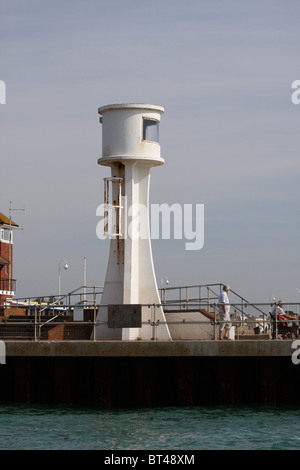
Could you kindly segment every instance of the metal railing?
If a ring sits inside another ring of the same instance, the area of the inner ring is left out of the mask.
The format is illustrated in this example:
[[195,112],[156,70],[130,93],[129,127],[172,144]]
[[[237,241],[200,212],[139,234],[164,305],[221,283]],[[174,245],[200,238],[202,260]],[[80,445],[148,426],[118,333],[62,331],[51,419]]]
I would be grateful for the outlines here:
[[[208,306],[213,303],[217,303],[224,284],[222,283],[191,285],[175,287],[166,287],[160,288],[161,301],[163,305],[176,304],[183,309],[205,304]],[[252,306],[256,310],[257,314],[263,314],[264,312],[255,304],[247,300],[235,291],[230,288],[230,297],[232,298],[232,302],[241,314],[247,316],[246,310],[248,306]]]
[[[69,323],[74,326],[74,313],[80,308],[82,311],[93,312],[93,322],[96,323],[96,317],[97,305],[100,301],[103,290],[103,286],[82,286],[69,293],[58,296],[50,295],[35,297],[27,297],[7,300],[3,306],[0,306],[0,311],[3,316],[0,322],[0,338],[9,339],[15,339],[42,340],[47,339],[47,335],[43,333],[50,330],[49,323],[51,323],[51,329],[62,325],[67,326]],[[87,322],[76,322],[76,328],[79,332],[75,339],[86,339],[84,334],[80,334],[79,325],[84,325],[83,330],[92,323],[90,317]]]
[[[67,294],[59,297],[51,296],[44,296],[18,299],[11,301],[0,307],[0,339],[11,340],[31,340],[36,341],[51,340],[97,340],[96,331],[102,328],[108,328],[108,321],[99,321],[98,316],[99,308],[105,307],[101,302],[103,286],[82,286]],[[144,305],[147,314],[143,319],[143,326],[151,327],[153,339],[159,338],[161,325],[167,324],[172,340],[214,340],[218,339],[220,321],[218,310],[218,297],[223,284],[210,284],[205,285],[161,288],[161,304]],[[230,311],[233,339],[258,339],[269,340],[284,337],[283,324],[277,318],[273,319],[270,315],[275,304],[265,303],[251,303],[231,290],[230,299],[235,297],[236,302],[230,301]],[[300,303],[285,303],[286,312],[293,312],[299,319],[300,313]],[[297,320],[288,320],[285,326],[287,331],[292,330],[298,335]],[[162,309],[166,321],[157,321],[155,315],[156,309]]]
[[[98,320],[98,314],[100,306],[96,304],[88,306],[81,304],[58,306],[60,307],[51,306],[51,309],[45,309],[44,305],[38,304],[32,305],[28,308],[20,305],[13,307],[13,314],[7,315],[5,310],[0,322],[0,340],[31,340],[35,341],[52,340],[97,340],[96,329],[109,328],[108,321]],[[217,304],[211,304],[210,309],[206,311],[206,305],[201,305],[196,309],[177,310],[172,308],[164,309],[165,320],[156,321],[155,311],[160,308],[161,304],[145,305],[147,314],[141,326],[151,327],[151,339],[159,339],[161,328],[165,323],[168,327],[172,340],[214,340],[218,339],[220,321]],[[265,310],[264,314],[259,317],[250,315],[242,320],[237,308],[241,306],[231,304],[231,320],[233,339],[237,340],[256,339],[269,340],[282,337],[282,323],[277,320],[272,320],[269,313],[271,304],[260,304],[255,306]],[[299,315],[300,304],[290,304],[289,308]],[[291,328],[296,320],[287,320],[286,325]],[[107,307],[101,304],[101,308]]]
[[103,291],[103,286],[81,286],[68,293],[59,296],[55,294],[54,295],[28,296],[14,299],[10,301],[9,305],[31,306],[37,304],[43,305],[45,309],[48,308],[62,305],[69,304],[81,304],[100,303],[100,299],[102,295]]

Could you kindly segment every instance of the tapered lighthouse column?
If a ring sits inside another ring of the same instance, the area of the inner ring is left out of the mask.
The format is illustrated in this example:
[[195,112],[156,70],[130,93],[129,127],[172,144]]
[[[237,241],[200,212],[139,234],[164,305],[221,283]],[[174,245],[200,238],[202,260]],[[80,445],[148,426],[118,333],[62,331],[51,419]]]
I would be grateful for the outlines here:
[[[160,301],[155,275],[152,256],[149,217],[149,188],[151,167],[165,163],[160,154],[160,148],[158,136],[158,129],[161,115],[165,110],[159,106],[132,103],[110,105],[99,108],[100,120],[102,124],[102,148],[103,156],[98,160],[99,164],[111,167],[111,178],[105,178],[104,185],[105,213],[104,228],[110,239],[110,251],[103,294],[97,320],[104,323],[96,327],[96,339],[171,339],[162,308],[157,305]],[[109,314],[107,305],[142,305],[141,324],[137,327],[109,327]]]

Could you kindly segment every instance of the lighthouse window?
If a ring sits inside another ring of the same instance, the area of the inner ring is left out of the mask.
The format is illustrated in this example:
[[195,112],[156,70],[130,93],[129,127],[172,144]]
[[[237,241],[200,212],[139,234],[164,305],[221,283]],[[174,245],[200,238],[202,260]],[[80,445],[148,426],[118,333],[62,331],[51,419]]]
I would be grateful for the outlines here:
[[143,121],[143,140],[146,141],[155,142],[159,142],[159,122],[155,120],[151,119],[148,119],[144,118]]

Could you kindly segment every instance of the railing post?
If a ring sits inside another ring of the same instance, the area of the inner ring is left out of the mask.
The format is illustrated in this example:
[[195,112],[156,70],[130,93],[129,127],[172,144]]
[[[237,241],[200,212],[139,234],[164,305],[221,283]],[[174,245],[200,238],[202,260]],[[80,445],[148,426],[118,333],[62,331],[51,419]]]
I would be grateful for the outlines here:
[[35,311],[34,326],[34,340],[37,341],[37,309],[35,306],[34,313]]
[[93,335],[93,339],[95,342],[96,336],[96,298],[95,287],[93,288],[94,294],[93,292],[94,300],[94,320]]
[[210,291],[208,286],[207,289],[207,311],[209,311],[209,307],[210,295]]
[[[238,341],[239,339],[239,328],[240,324],[237,320],[237,313],[235,308],[235,315],[236,335]],[[243,315],[242,316],[243,318]]]
[[214,338],[216,341],[217,337],[217,305],[215,302],[214,307]]
[[152,327],[153,325],[152,334],[152,338],[150,339],[155,340],[156,338],[156,307],[154,303],[152,306],[153,312]]
[[38,313],[38,340],[42,339],[41,338],[41,312],[39,308]]

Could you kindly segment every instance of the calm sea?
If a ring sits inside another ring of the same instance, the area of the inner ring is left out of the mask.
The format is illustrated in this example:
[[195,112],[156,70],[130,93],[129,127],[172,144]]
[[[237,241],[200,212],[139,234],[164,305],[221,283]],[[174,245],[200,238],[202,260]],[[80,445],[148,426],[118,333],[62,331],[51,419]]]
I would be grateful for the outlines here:
[[0,404],[0,449],[13,450],[151,450],[249,450],[293,450],[300,449],[300,408],[286,407],[212,407],[106,410],[83,408]]

